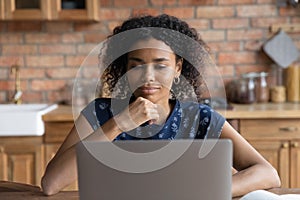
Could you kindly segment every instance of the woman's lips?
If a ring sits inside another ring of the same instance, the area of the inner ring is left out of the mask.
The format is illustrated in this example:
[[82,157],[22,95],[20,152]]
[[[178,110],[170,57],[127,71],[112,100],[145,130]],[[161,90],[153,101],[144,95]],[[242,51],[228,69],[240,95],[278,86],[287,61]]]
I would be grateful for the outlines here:
[[139,89],[141,93],[151,95],[149,94],[153,94],[159,90],[159,87],[145,86],[147,87],[140,87]]

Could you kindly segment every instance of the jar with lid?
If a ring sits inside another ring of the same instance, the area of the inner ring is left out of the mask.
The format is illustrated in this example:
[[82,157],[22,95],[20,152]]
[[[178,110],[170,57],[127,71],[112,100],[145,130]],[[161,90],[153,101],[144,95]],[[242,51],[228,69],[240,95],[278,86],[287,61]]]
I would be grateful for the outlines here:
[[269,100],[269,89],[266,78],[267,78],[268,74],[269,73],[263,72],[262,72],[258,74],[256,88],[256,101],[259,102],[268,102]]
[[249,104],[254,103],[256,100],[255,81],[255,77],[251,74],[245,74],[247,75],[242,75],[242,77],[241,78],[237,80],[237,92],[236,90],[237,97],[236,102],[240,103]]

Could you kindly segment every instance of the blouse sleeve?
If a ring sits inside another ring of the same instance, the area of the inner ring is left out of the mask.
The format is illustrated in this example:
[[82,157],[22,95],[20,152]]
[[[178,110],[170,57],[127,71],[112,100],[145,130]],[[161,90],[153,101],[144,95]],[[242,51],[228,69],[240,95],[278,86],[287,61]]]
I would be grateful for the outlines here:
[[199,131],[197,135],[197,138],[203,139],[204,138],[219,138],[224,124],[226,119],[217,112],[210,107],[205,105],[200,104],[199,106],[200,108],[200,114],[199,125],[198,129]]

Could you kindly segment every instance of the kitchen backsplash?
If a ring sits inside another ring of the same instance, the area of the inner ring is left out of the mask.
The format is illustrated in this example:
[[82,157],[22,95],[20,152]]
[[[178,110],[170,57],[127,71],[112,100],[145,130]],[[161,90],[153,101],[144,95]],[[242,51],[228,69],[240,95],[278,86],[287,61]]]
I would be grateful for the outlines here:
[[[242,73],[253,72],[269,71],[273,61],[261,50],[262,46],[274,33],[270,33],[270,28],[272,24],[300,23],[300,4],[297,8],[291,7],[277,7],[276,1],[271,0],[143,0],[100,0],[99,22],[73,22],[59,21],[55,22],[39,21],[0,21],[0,103],[7,103],[13,96],[15,84],[15,76],[11,72],[10,66],[14,64],[20,65],[21,88],[23,92],[22,100],[26,103],[45,102],[60,102],[68,100],[71,93],[65,91],[71,89],[72,83],[82,62],[92,49],[109,35],[114,27],[133,14],[144,13],[155,14],[167,13],[185,19],[189,24],[197,29],[202,37],[210,47],[212,55],[225,82],[226,83]],[[300,32],[288,33],[299,50],[300,48]]]

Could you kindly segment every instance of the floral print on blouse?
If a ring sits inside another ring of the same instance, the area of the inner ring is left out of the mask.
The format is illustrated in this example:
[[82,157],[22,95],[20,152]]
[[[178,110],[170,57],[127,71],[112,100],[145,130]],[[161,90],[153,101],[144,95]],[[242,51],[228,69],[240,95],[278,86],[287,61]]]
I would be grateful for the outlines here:
[[[146,123],[130,131],[120,133],[114,140],[136,140],[141,139],[145,140],[150,139],[154,140],[165,139],[193,139],[216,138],[220,136],[222,128],[225,122],[225,118],[208,106],[194,102],[181,102],[177,100],[169,100],[176,104],[174,108],[164,124],[160,125],[154,124],[150,125]],[[124,110],[129,103],[130,100],[126,100],[105,98],[97,98],[86,106],[82,111],[82,113],[88,121],[95,131],[97,129],[116,114]]]

